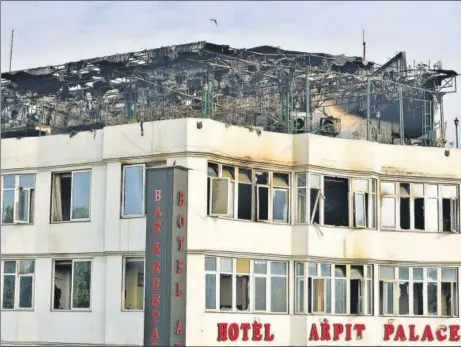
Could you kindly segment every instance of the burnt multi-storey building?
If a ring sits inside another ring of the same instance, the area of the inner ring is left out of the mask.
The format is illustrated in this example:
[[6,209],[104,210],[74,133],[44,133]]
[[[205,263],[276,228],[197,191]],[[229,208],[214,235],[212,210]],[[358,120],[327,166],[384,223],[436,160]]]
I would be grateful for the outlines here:
[[93,59],[61,65],[2,74],[2,138],[1,142],[2,196],[2,293],[2,345],[84,344],[89,345],[276,345],[356,346],[361,345],[404,346],[420,345],[457,346],[461,342],[459,287],[461,272],[460,197],[461,181],[461,150],[446,146],[442,95],[456,90],[456,72],[442,69],[441,64],[409,64],[403,51],[382,66],[360,58],[288,51],[266,46],[243,50],[203,42]]

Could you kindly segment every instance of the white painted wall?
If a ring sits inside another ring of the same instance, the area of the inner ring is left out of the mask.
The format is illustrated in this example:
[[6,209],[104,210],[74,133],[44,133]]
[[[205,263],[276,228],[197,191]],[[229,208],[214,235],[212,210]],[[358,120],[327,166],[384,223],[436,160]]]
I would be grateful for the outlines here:
[[[108,127],[95,132],[79,133],[71,138],[67,135],[1,140],[1,174],[36,172],[35,224],[31,225],[2,226],[1,241],[2,256],[10,258],[36,257],[34,312],[2,311],[1,330],[3,341],[37,341],[106,344],[142,344],[143,312],[122,312],[122,263],[124,255],[141,255],[145,246],[145,218],[120,218],[122,164],[155,160],[165,160],[189,167],[189,202],[187,344],[192,345],[216,345],[217,322],[250,322],[256,318],[271,324],[278,345],[306,344],[308,326],[320,317],[308,316],[204,313],[204,254],[228,252],[249,257],[273,256],[285,259],[306,259],[310,257],[388,261],[450,263],[461,266],[461,235],[419,232],[389,232],[321,227],[322,234],[308,225],[279,225],[206,217],[206,186],[207,158],[255,167],[303,171],[312,168],[353,173],[372,173],[380,177],[411,177],[461,183],[461,150],[451,149],[449,157],[439,148],[404,147],[302,134],[295,136],[254,131],[222,124],[211,120],[182,119],[144,123],[144,137],[138,124]],[[88,257],[93,259],[92,312],[51,312],[52,258],[57,257]],[[50,196],[52,171],[92,168],[91,221],[50,224]],[[360,320],[368,324],[366,343],[378,344],[385,317],[328,317],[329,321]],[[440,324],[440,319],[398,319],[409,325]],[[443,324],[459,324],[459,320],[452,319]],[[202,122],[202,129],[197,129],[196,122]]]

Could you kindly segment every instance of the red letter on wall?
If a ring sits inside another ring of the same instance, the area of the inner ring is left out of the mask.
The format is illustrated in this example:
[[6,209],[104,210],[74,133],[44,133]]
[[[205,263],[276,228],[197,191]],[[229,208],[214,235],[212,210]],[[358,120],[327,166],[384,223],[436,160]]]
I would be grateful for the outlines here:
[[154,263],[153,261],[153,265],[152,274],[160,274],[160,262],[156,261]]
[[179,200],[178,202],[179,206],[184,206],[185,200],[185,196],[184,192],[179,192],[178,197],[179,197],[178,201]]
[[155,190],[154,193],[154,201],[157,202],[161,201],[162,199],[162,190]]
[[178,250],[182,252],[183,250],[184,252],[184,238],[183,236],[179,236],[178,239],[179,246]]
[[179,297],[183,297],[183,293],[182,286],[181,282],[176,282],[177,291],[176,296]]
[[177,324],[176,335],[181,336],[183,333],[183,328],[181,320],[179,320]]
[[178,227],[180,228],[184,228],[185,222],[185,218],[183,214],[180,214],[178,217]]
[[183,274],[184,260],[185,259],[177,259],[177,274]]
[[218,328],[218,336],[217,341],[227,341],[228,337],[228,328],[227,330],[228,324],[226,323],[219,323],[217,324]]
[[158,291],[160,290],[159,285],[160,287],[160,278],[156,277],[157,278],[153,278],[153,291]]
[[156,205],[155,210],[155,217],[158,218],[162,216],[162,213],[159,205]]
[[154,243],[153,250],[153,254],[157,254],[157,255],[161,253],[160,242],[156,241]]
[[161,222],[159,221],[154,221],[154,233],[159,234],[160,234],[161,230]]

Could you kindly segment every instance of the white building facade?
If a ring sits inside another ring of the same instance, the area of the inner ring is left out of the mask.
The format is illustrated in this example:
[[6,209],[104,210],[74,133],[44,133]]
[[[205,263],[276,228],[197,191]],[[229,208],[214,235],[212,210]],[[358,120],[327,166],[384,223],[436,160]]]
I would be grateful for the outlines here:
[[439,148],[387,145],[364,141],[340,139],[308,134],[291,135],[266,132],[231,126],[205,119],[179,119],[144,123],[142,132],[138,123],[104,128],[95,132],[1,140],[2,196],[1,338],[4,345],[34,344],[143,345],[144,323],[144,257],[146,250],[145,187],[146,171],[158,167],[181,166],[188,169],[187,251],[185,344],[191,346],[239,345],[386,346],[461,346],[459,279],[461,275],[460,193],[461,185],[461,150],[451,149],[448,153]]

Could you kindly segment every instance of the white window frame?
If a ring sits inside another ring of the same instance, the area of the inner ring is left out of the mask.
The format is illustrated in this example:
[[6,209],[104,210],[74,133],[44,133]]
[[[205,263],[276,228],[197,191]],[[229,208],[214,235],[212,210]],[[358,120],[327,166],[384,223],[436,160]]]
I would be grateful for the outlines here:
[[[92,169],[80,169],[76,170],[71,170],[52,172],[51,209],[51,224],[74,222],[86,222],[91,221],[92,197],[92,184],[93,176]],[[54,221],[53,215],[54,216],[55,190],[55,182],[56,176],[61,176],[65,174],[71,174],[71,186],[70,207],[70,211],[69,220]],[[89,203],[88,208],[89,214],[88,218],[73,218],[73,205],[74,189],[73,191],[74,185],[74,175],[78,173],[84,173],[87,172],[90,174],[89,195]]]
[[[215,217],[220,216],[227,216],[230,214],[229,207],[229,201],[231,192],[230,185],[230,180],[229,178],[217,177],[208,177],[210,180],[210,198],[208,215],[211,216]],[[214,182],[223,182],[223,181],[227,182],[227,194],[226,209],[225,213],[213,213],[213,186]]]
[[[325,200],[324,191],[324,174],[316,172],[307,172],[307,202],[308,200],[307,207],[307,213],[309,224],[314,224],[314,219],[317,209],[319,216],[319,221],[318,225],[324,225],[324,204]],[[312,175],[319,176],[319,181],[320,187],[313,187],[312,184],[313,178],[312,180]],[[310,191],[312,189],[317,189],[316,199],[313,201],[311,201],[310,196],[311,198]],[[313,210],[312,208],[313,213],[311,213],[311,206],[313,203]]]
[[[367,229],[371,229],[375,230],[377,225],[377,198],[376,200],[377,193],[376,191],[377,181],[375,178],[363,177],[350,177],[349,179],[350,185],[349,189],[351,193],[349,199],[349,209],[351,213],[349,217],[350,223],[350,228]],[[356,208],[357,196],[363,196],[363,207],[365,223],[360,225],[357,222],[357,210]],[[356,181],[367,181],[367,188],[364,190],[357,187]],[[368,203],[368,212],[366,208]]]
[[[121,307],[121,311],[124,312],[143,312],[144,310],[145,298],[145,284],[146,286],[145,277],[145,258],[141,256],[124,256],[122,259],[123,263],[122,264],[122,290]],[[143,301],[143,308],[141,309],[128,309],[125,307],[125,303],[126,281],[126,267],[127,263],[134,262],[140,262],[142,261],[144,265],[144,267],[143,298],[142,303]]]
[[[392,283],[393,289],[393,313],[388,313],[383,309],[382,315],[379,309],[379,316],[383,317],[388,317],[392,316],[399,317],[409,317],[456,318],[460,316],[456,306],[455,309],[454,315],[448,316],[442,315],[442,296],[441,291],[442,277],[442,269],[455,269],[458,277],[458,269],[454,266],[445,266],[441,267],[431,266],[401,266],[409,269],[409,280],[399,280],[399,266],[391,265],[380,265],[379,268],[384,267],[394,268],[394,279],[392,280],[388,279],[382,280],[378,270],[378,276],[377,281],[379,286],[380,282]],[[399,309],[399,282],[409,282],[409,314],[400,314]],[[414,312],[414,283],[423,283],[423,315],[416,315]],[[437,283],[437,314],[429,314],[428,309],[428,283]],[[423,280],[414,279],[413,270],[415,269],[423,269]],[[427,273],[429,269],[437,269],[437,280],[430,280]],[[453,294],[457,299],[460,292],[459,285],[460,282],[457,276],[456,287],[458,292]],[[455,283],[453,280],[449,282]],[[379,305],[384,304],[380,302]],[[383,307],[386,308],[387,304]]]
[[[290,183],[291,177],[290,173],[278,171],[269,171],[269,181],[271,188],[270,187],[269,204],[269,216],[270,220],[274,223],[285,224],[290,224],[291,218],[291,211],[290,207],[291,197],[291,185]],[[286,193],[287,213],[287,220],[282,220],[274,219],[273,212],[273,207],[275,195],[275,191],[282,191]],[[275,184],[274,174],[288,175],[287,183],[288,182],[287,186],[279,186]]]
[[[298,264],[304,264],[304,276],[296,276],[296,288],[298,288],[298,279],[304,278],[304,292],[305,294],[303,310],[308,314],[315,315],[338,315],[361,316],[373,316],[373,307],[370,303],[373,303],[373,297],[374,285],[373,272],[369,273],[372,267],[368,264],[342,264],[307,262],[295,262],[295,269]],[[350,281],[352,280],[351,271],[352,266],[360,266],[363,270],[363,276],[361,280],[363,286],[362,299],[364,301],[359,303],[362,311],[356,314],[351,314],[350,299],[351,292],[350,287]],[[314,300],[316,299],[314,290],[309,290],[309,281],[312,281],[312,289],[314,280],[324,280],[324,299],[323,310],[314,312],[313,307],[309,307],[309,302],[313,304]],[[346,313],[336,313],[336,300],[335,281],[338,279],[346,280]],[[346,277],[335,277],[335,266],[346,266]],[[330,266],[330,276],[321,274],[322,265]],[[298,293],[298,289],[295,292],[295,313],[304,313],[296,311],[299,300]],[[315,265],[316,269],[316,275],[309,274],[309,265]],[[328,279],[330,282],[331,296],[328,298],[327,283]],[[328,300],[331,305],[331,313],[326,310]],[[369,312],[370,307],[372,311]],[[371,289],[369,287],[371,283]]]
[[[210,165],[217,166],[217,176],[209,175],[207,170],[207,179],[210,180],[210,190],[209,201],[207,201],[207,216],[214,217],[218,217],[246,221],[250,221],[267,222],[287,225],[291,224],[291,199],[292,195],[291,190],[291,173],[287,172],[253,168],[209,161],[207,164],[207,169]],[[228,187],[229,196],[228,201],[230,201],[231,194],[233,194],[233,214],[228,206],[226,214],[216,213],[212,213],[212,182],[215,180],[221,180],[223,179],[228,180],[229,189]],[[251,219],[238,219],[238,201],[239,199],[238,192],[240,184],[251,185]],[[287,192],[287,221],[277,220],[273,220],[273,204],[274,192],[277,190],[282,190]],[[268,190],[268,220],[263,220],[259,219],[259,205],[258,201],[259,187],[263,187]],[[278,174],[278,173],[288,175],[288,187],[281,187],[273,185],[273,173]],[[252,184],[239,181],[239,169],[249,170],[251,175]],[[268,184],[256,184],[256,172],[264,172],[268,173]],[[223,177],[223,167],[229,167],[233,169],[233,175],[234,179],[227,177]],[[234,190],[232,193],[231,185],[234,184]]]
[[[122,172],[122,191],[121,210],[121,214],[122,218],[130,218],[145,217],[145,195],[146,173],[146,165],[144,164],[133,164],[131,165],[123,165]],[[142,210],[140,214],[126,214],[125,211],[125,183],[126,169],[128,168],[132,168],[134,167],[141,167],[142,169],[142,205]]]
[[[309,195],[308,186],[308,172],[295,172],[294,175],[295,177],[296,201],[295,205],[296,209],[296,213],[295,224],[307,224],[309,220],[310,221],[308,213],[309,212],[308,205],[308,193]],[[299,213],[299,208],[300,208],[299,204],[300,200],[300,190],[304,190],[305,194],[304,199],[304,204],[305,208],[304,215],[304,220],[301,220]],[[298,179],[299,175],[304,177],[305,184],[303,185],[299,185],[298,183]]]
[[[1,311],[34,311],[35,301],[35,269],[36,263],[35,259],[3,259],[1,263],[1,272],[2,276],[1,289],[1,298],[0,296],[1,304]],[[20,293],[20,279],[23,277],[32,277],[32,290],[31,307],[23,308],[19,307]],[[3,305],[4,280],[5,276],[15,276],[14,308],[4,308]],[[26,274],[19,274],[20,264],[23,261],[30,262],[31,260],[34,264],[34,272]],[[15,273],[7,273],[5,274],[4,270],[5,262],[9,262],[14,260],[15,264]]]
[[[382,189],[381,185],[384,183],[394,184],[394,194],[390,194],[382,193],[382,199],[393,198],[395,202],[395,226],[393,227],[383,225],[382,210],[382,202],[379,210],[381,214],[381,229],[386,230],[408,231],[431,232],[444,232],[443,227],[443,214],[442,199],[451,199],[452,217],[451,225],[455,227],[450,231],[444,231],[449,232],[460,233],[460,217],[459,208],[460,204],[459,189],[456,184],[437,183],[431,182],[427,183],[406,181],[393,181],[383,180],[378,183],[380,183],[381,193]],[[401,197],[400,192],[400,184],[410,184],[410,195],[401,196],[410,199],[410,229],[401,229],[400,224],[400,201]],[[418,229],[415,228],[415,199],[424,199],[425,209],[424,217],[425,221],[425,226],[424,230]],[[431,210],[427,208],[428,201],[437,201],[436,213],[437,221],[437,229],[429,228],[427,221]],[[443,197],[442,190],[444,186],[452,186],[456,187],[456,197]],[[430,186],[434,186],[437,187],[437,196],[429,196],[428,191]],[[423,195],[416,195],[415,185],[423,185]]]
[[[12,174],[2,175],[1,178],[2,193],[1,196],[1,225],[28,224],[33,224],[33,221],[31,221],[31,215],[34,211],[34,207],[32,204],[32,194],[35,194],[36,178],[36,173],[23,173],[21,174]],[[13,206],[14,210],[13,215],[13,222],[4,222],[3,215],[4,193],[6,191],[14,191],[14,199]],[[20,193],[21,190],[28,191],[28,200],[27,205],[28,207],[27,220],[23,220],[19,219]],[[20,176],[33,176],[34,184],[33,182],[33,187],[20,187]],[[14,188],[5,188],[5,178],[8,176],[14,176]],[[35,206],[35,199],[34,204]]]
[[[92,305],[94,293],[93,286],[94,279],[93,268],[93,259],[89,258],[68,259],[62,258],[57,258],[52,260],[52,285],[51,289],[52,293],[51,298],[51,311],[56,312],[65,312],[80,311],[87,312],[92,311]],[[71,262],[71,268],[72,270],[70,282],[70,309],[67,310],[63,309],[54,309],[54,301],[55,271],[57,262]],[[75,264],[79,262],[90,262],[90,297],[89,308],[74,308],[73,305],[74,285]]]
[[[237,258],[220,257],[210,256],[205,256],[205,258],[212,258],[216,259],[216,271],[209,270],[205,270],[204,280],[206,284],[206,274],[216,275],[216,288],[215,295],[216,309],[205,308],[206,312],[239,313],[260,313],[283,314],[288,314],[289,310],[289,292],[290,294],[288,278],[289,280],[289,263],[284,260],[262,260],[258,259],[240,258],[250,261],[250,274],[243,274],[237,273],[236,264]],[[271,277],[284,277],[286,282],[285,303],[287,310],[284,312],[272,312],[271,307]],[[220,310],[220,275],[225,274],[232,275],[232,308],[229,310]],[[248,297],[250,302],[247,310],[238,310],[236,307],[236,301],[237,293],[236,289],[237,277],[239,275],[248,275],[249,277]],[[262,277],[266,278],[266,310],[255,310],[255,278]],[[285,264],[287,273],[286,275],[275,275],[271,274],[270,266],[272,262],[281,262]],[[232,272],[223,272],[220,268],[220,259],[225,258],[232,260]],[[256,274],[254,271],[254,262],[266,262],[267,272],[266,274]]]

